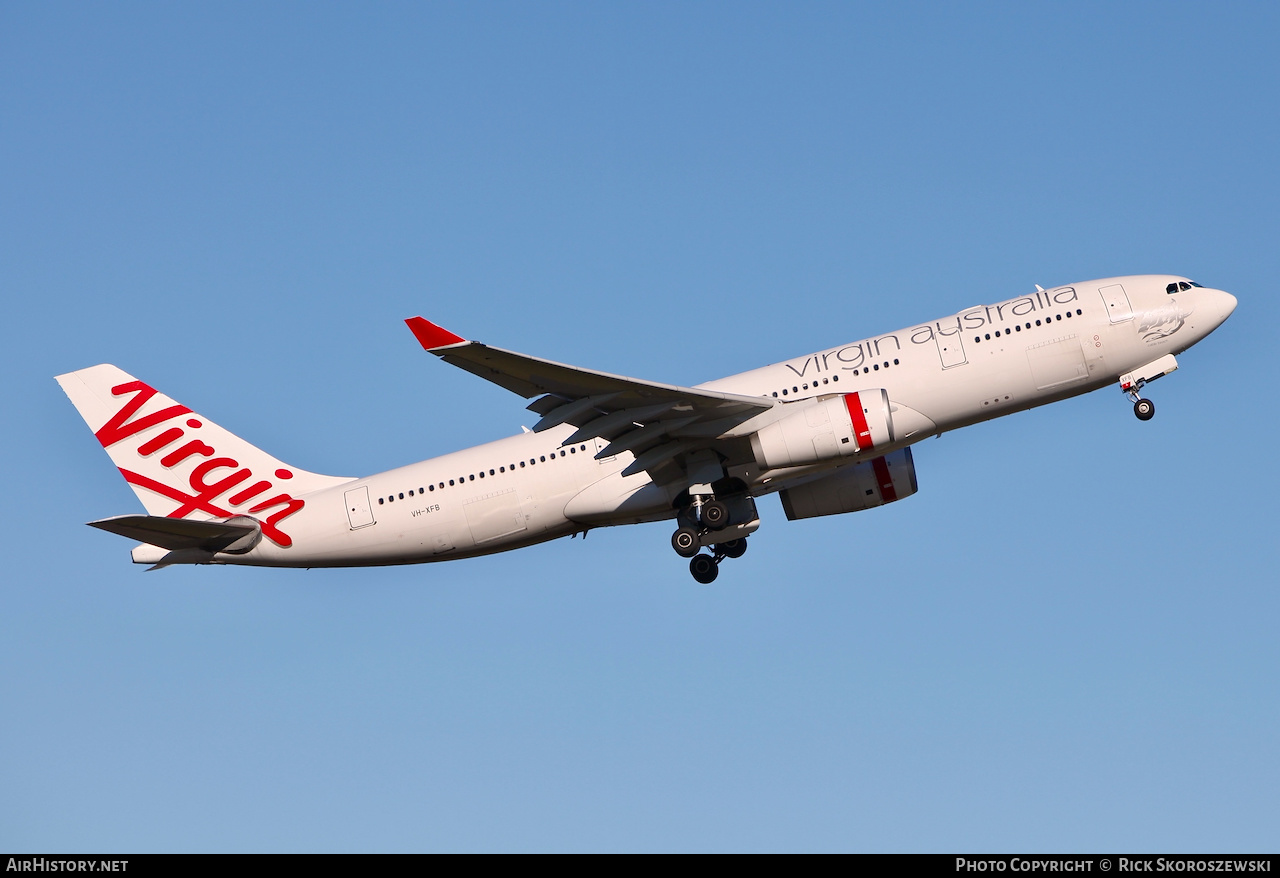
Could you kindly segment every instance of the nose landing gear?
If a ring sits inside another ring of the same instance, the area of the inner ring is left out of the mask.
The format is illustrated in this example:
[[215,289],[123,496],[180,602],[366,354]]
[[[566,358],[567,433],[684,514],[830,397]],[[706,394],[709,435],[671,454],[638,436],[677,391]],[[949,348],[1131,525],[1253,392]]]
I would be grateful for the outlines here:
[[1153,417],[1155,412],[1154,403],[1140,396],[1139,392],[1146,384],[1174,371],[1178,368],[1176,360],[1172,355],[1166,355],[1132,372],[1121,376],[1119,380],[1121,390],[1126,394],[1133,403],[1135,416],[1140,420],[1147,421]]

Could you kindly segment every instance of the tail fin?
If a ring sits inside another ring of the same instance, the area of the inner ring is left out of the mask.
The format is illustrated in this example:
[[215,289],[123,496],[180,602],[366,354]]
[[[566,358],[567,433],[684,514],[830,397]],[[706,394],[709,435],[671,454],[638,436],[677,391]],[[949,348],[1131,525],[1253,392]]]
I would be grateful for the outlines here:
[[55,378],[128,482],[150,515],[179,519],[206,520],[248,514],[261,521],[262,534],[283,547],[293,542],[279,527],[280,522],[306,505],[298,496],[350,480],[320,475],[289,466],[114,366],[103,364]]

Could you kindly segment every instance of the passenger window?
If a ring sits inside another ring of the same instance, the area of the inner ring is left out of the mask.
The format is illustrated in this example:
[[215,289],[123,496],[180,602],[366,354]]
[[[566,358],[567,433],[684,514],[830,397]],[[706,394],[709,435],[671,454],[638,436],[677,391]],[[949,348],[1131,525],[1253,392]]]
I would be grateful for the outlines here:
[[378,500],[379,505],[384,505],[384,499],[380,496]]

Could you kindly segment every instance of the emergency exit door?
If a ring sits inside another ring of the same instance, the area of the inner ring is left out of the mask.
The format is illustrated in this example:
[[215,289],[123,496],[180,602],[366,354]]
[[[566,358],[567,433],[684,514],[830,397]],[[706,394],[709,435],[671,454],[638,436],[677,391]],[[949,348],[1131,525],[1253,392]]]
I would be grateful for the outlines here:
[[1116,284],[1100,288],[1100,293],[1106,306],[1110,321],[1114,324],[1130,320],[1133,315],[1132,309],[1126,293],[1122,285]]
[[346,509],[350,524],[352,530],[375,524],[367,486],[363,486],[345,492]]

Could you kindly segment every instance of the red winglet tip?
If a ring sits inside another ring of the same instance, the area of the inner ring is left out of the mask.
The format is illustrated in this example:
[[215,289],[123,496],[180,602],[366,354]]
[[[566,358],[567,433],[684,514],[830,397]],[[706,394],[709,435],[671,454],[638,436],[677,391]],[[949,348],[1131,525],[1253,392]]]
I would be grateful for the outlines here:
[[424,349],[429,351],[439,348],[466,342],[466,340],[442,328],[419,316],[404,320]]

